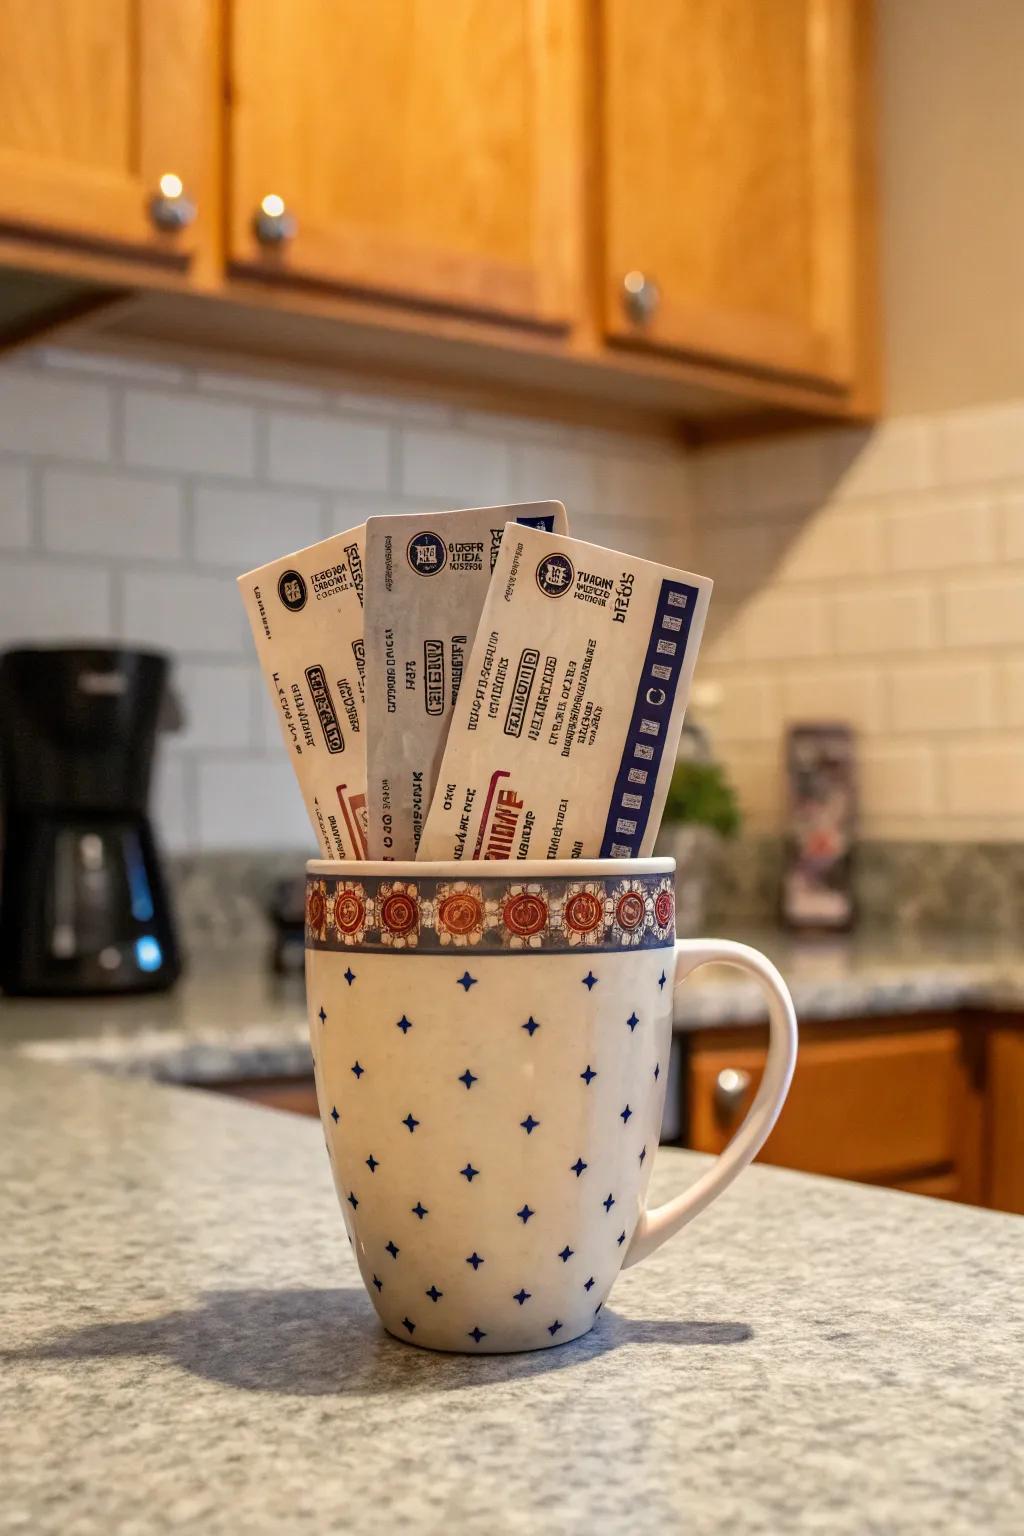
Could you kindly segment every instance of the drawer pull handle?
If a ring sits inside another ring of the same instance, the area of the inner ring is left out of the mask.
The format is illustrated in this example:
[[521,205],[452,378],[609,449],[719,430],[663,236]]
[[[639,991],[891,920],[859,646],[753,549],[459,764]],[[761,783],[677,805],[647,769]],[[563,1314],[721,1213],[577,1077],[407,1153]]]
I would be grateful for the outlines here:
[[625,274],[622,283],[622,300],[627,317],[635,326],[642,327],[650,322],[658,308],[661,296],[657,283],[643,272],[634,270]]
[[297,231],[297,224],[295,218],[289,211],[283,199],[278,194],[267,194],[262,200],[254,216],[253,229],[258,242],[267,247],[279,246],[293,239]]
[[751,1073],[745,1069],[725,1068],[718,1073],[715,1085],[715,1107],[720,1117],[729,1120],[734,1119],[739,1112],[751,1082]]
[[149,213],[152,222],[157,229],[166,233],[176,233],[191,224],[196,216],[196,204],[187,196],[181,177],[168,171],[160,177],[158,188],[149,202]]

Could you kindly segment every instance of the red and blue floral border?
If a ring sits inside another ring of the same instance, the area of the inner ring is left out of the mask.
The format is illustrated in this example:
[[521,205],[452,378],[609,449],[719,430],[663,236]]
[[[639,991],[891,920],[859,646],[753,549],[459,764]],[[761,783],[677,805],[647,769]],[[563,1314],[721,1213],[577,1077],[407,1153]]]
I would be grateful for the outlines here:
[[430,953],[628,951],[672,946],[675,936],[675,903],[673,879],[666,875],[615,876],[601,879],[564,877],[527,881],[478,875],[463,879],[324,876],[309,874],[306,887],[305,946],[314,950]]

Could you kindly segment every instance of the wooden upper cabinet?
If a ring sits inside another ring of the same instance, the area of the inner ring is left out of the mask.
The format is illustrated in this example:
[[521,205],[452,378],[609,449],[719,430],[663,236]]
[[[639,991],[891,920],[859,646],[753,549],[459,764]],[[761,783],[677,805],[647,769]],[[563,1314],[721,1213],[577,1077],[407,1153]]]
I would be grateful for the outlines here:
[[640,346],[845,387],[852,382],[854,348],[859,86],[858,26],[866,25],[868,0],[649,0],[604,0],[601,44],[605,223],[604,317],[608,335]]
[[[372,0],[246,0],[233,6],[230,44],[230,257],[235,265],[311,280],[355,293],[555,327],[570,323],[576,287],[580,49],[576,0]],[[282,200],[293,227],[277,245],[260,243],[253,220],[267,194]]]
[[213,80],[215,19],[212,0],[0,0],[0,234],[76,242],[109,249],[131,248],[151,256],[185,260],[196,247],[198,219],[175,232],[160,231],[149,207],[163,175],[176,175],[193,203],[210,175]]

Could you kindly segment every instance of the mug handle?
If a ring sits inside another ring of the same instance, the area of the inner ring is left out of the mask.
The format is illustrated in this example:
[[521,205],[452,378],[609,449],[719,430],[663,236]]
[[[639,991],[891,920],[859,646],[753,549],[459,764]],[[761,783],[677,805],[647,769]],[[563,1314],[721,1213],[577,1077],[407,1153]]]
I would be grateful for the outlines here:
[[627,1267],[647,1257],[710,1204],[754,1158],[774,1126],[790,1086],[797,1055],[797,1023],[791,995],[777,968],[759,951],[742,943],[713,939],[684,939],[676,941],[674,990],[698,967],[711,962],[730,964],[754,976],[765,993],[769,1009],[770,1038],[763,1076],[754,1100],[739,1129],[713,1164],[688,1188],[667,1203],[642,1213],[622,1266]]

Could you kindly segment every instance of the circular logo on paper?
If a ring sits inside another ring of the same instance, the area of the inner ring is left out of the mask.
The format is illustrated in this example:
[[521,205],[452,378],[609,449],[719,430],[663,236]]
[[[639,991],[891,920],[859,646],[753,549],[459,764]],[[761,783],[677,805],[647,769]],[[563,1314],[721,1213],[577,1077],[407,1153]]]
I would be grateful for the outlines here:
[[278,595],[283,605],[291,612],[298,612],[305,606],[307,599],[307,589],[304,579],[297,570],[286,570],[280,577],[278,583]]
[[509,898],[505,903],[503,909],[503,921],[507,930],[517,937],[531,937],[543,931],[548,921],[548,912],[546,904],[540,897],[529,893],[520,893]]
[[578,891],[568,898],[564,908],[564,925],[570,930],[580,934],[587,934],[596,929],[601,921],[603,913],[602,905],[596,895],[587,891]]
[[407,545],[407,559],[413,571],[420,575],[431,576],[441,571],[447,562],[447,548],[443,539],[432,531],[423,531],[412,537]]
[[453,935],[462,936],[469,934],[483,922],[483,909],[480,901],[471,894],[457,892],[442,899],[437,908],[437,925]]
[[361,896],[353,890],[342,890],[335,898],[333,912],[335,925],[341,934],[351,935],[357,932],[363,924],[365,916],[365,904]]
[[381,924],[393,934],[401,937],[410,933],[417,926],[418,914],[417,903],[408,895],[403,892],[397,892],[386,897],[381,907]]
[[663,888],[655,898],[654,909],[655,920],[660,928],[667,928],[671,923],[675,914],[674,898],[671,891]]
[[544,557],[537,566],[536,579],[539,589],[549,597],[556,598],[562,596],[571,589],[575,574],[574,567],[569,557],[559,551]]
[[645,907],[643,899],[637,892],[628,891],[620,897],[616,906],[616,921],[625,932],[633,932],[642,924],[645,914]]

